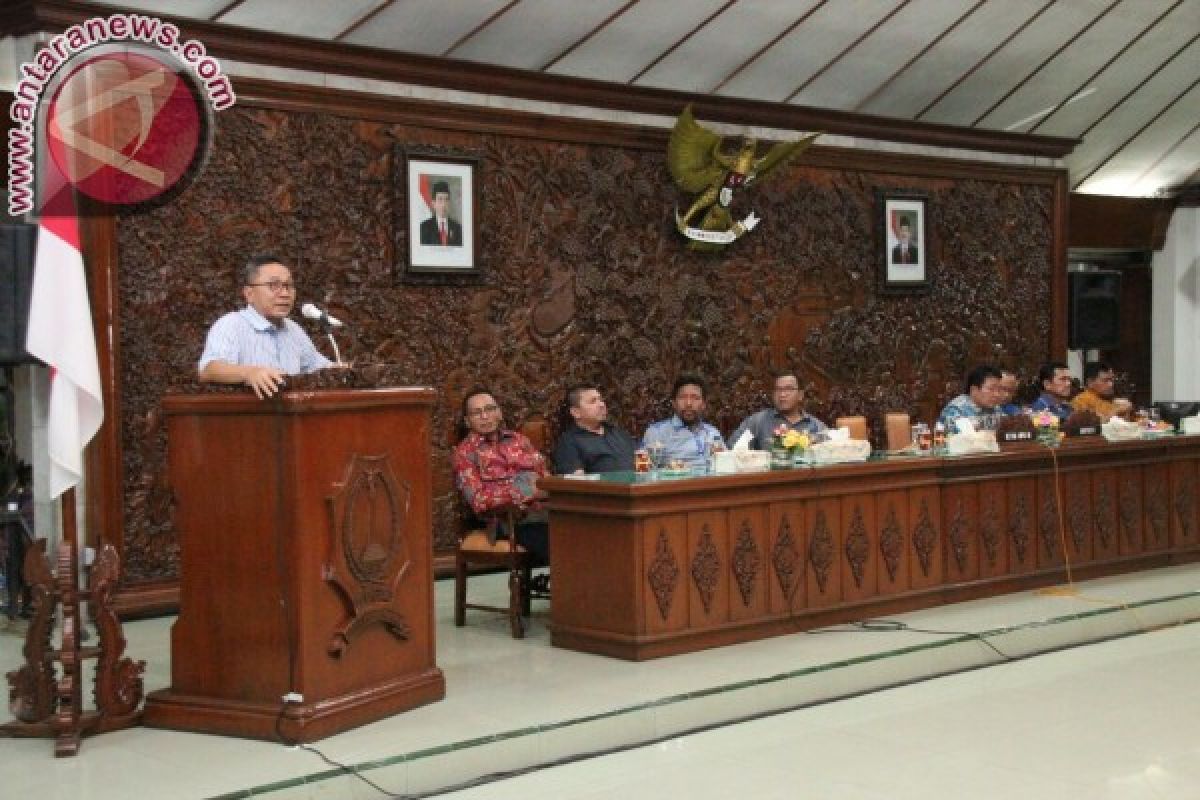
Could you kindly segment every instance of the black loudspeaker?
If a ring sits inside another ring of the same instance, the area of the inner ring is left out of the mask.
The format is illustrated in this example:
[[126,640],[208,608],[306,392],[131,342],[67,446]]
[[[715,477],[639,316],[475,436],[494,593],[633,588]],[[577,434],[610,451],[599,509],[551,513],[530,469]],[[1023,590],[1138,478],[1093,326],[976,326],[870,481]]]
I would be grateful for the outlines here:
[[1121,273],[1116,271],[1069,272],[1068,345],[1069,349],[1112,349],[1119,346],[1119,304],[1121,285]]
[[37,362],[25,351],[25,342],[32,280],[37,227],[33,225],[19,224],[0,224],[0,365],[13,365]]

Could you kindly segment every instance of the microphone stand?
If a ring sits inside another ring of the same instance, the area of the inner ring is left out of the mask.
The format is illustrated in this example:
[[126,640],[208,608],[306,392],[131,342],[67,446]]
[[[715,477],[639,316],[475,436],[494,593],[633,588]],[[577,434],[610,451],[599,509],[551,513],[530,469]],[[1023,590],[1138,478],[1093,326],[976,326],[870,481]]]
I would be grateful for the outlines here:
[[344,366],[337,343],[333,335],[333,326],[329,323],[327,315],[323,315],[320,319],[320,324],[330,343],[333,349],[335,357],[335,362],[337,366]]

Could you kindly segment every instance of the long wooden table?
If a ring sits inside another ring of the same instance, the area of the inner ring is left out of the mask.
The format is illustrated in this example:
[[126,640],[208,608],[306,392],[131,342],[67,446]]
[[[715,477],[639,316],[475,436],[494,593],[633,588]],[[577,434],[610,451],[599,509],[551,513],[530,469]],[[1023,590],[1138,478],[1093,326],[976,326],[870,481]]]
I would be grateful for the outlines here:
[[1099,437],[1068,441],[1054,451],[1034,444],[998,454],[960,457],[893,458],[863,463],[740,475],[654,480],[628,474],[587,481],[552,477],[540,483],[550,493],[551,567],[553,577],[552,642],[558,646],[638,661],[866,617],[1061,582],[1200,559],[1200,506],[1197,502],[1200,436],[1174,437],[1112,444]]

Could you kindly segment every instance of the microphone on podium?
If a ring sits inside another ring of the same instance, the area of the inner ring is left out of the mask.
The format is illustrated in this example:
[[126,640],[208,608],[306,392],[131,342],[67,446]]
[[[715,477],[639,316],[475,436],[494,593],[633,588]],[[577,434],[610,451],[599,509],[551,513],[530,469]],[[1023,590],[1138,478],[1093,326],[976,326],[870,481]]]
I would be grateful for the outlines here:
[[342,321],[328,314],[312,303],[305,303],[301,308],[301,315],[308,319],[317,320],[330,327],[343,327]]
[[333,329],[344,326],[342,321],[330,315],[312,303],[304,303],[300,310],[303,317],[317,321],[321,324],[322,331],[326,334],[333,349],[336,365],[343,366],[339,348],[333,334]]

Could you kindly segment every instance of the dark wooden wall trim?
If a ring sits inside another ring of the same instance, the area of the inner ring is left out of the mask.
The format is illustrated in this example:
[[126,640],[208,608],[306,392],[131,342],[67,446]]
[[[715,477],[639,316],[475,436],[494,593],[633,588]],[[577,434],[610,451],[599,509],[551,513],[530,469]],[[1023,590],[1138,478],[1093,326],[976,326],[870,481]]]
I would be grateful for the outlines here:
[[1053,234],[1051,283],[1050,352],[1052,358],[1065,358],[1067,351],[1068,337],[1066,308],[1068,288],[1067,273],[1067,252],[1066,241],[1069,212],[1069,199],[1068,176],[1066,170],[1058,171],[1054,187],[1054,210],[1052,222]]
[[[435,57],[391,53],[373,48],[320,41],[164,15],[158,15],[177,24],[187,36],[202,41],[211,55],[220,58],[473,92],[644,113],[675,116],[688,103],[694,103],[697,117],[720,122],[798,130],[818,130],[836,134],[893,141],[1057,158],[1065,157],[1078,143],[1078,139],[1029,135],[919,122],[746,99],[718,97],[561,76]],[[10,27],[19,31],[38,30],[58,31],[97,15],[99,6],[70,0],[33,0],[13,12]]]
[[[318,87],[306,86],[242,77],[233,83],[239,106],[305,113],[330,114],[348,118],[475,134],[491,134],[566,143],[609,146],[665,153],[670,129],[538,114],[531,112],[453,104]],[[1055,187],[1067,177],[1064,169],[1016,165],[1000,162],[938,157],[819,145],[804,152],[802,162],[816,167],[878,171],[925,178],[1010,181]]]
[[1068,248],[1135,250],[1160,250],[1164,246],[1167,228],[1177,200],[1165,198],[1138,198],[1072,193],[1070,197],[1070,221],[1068,233]]

